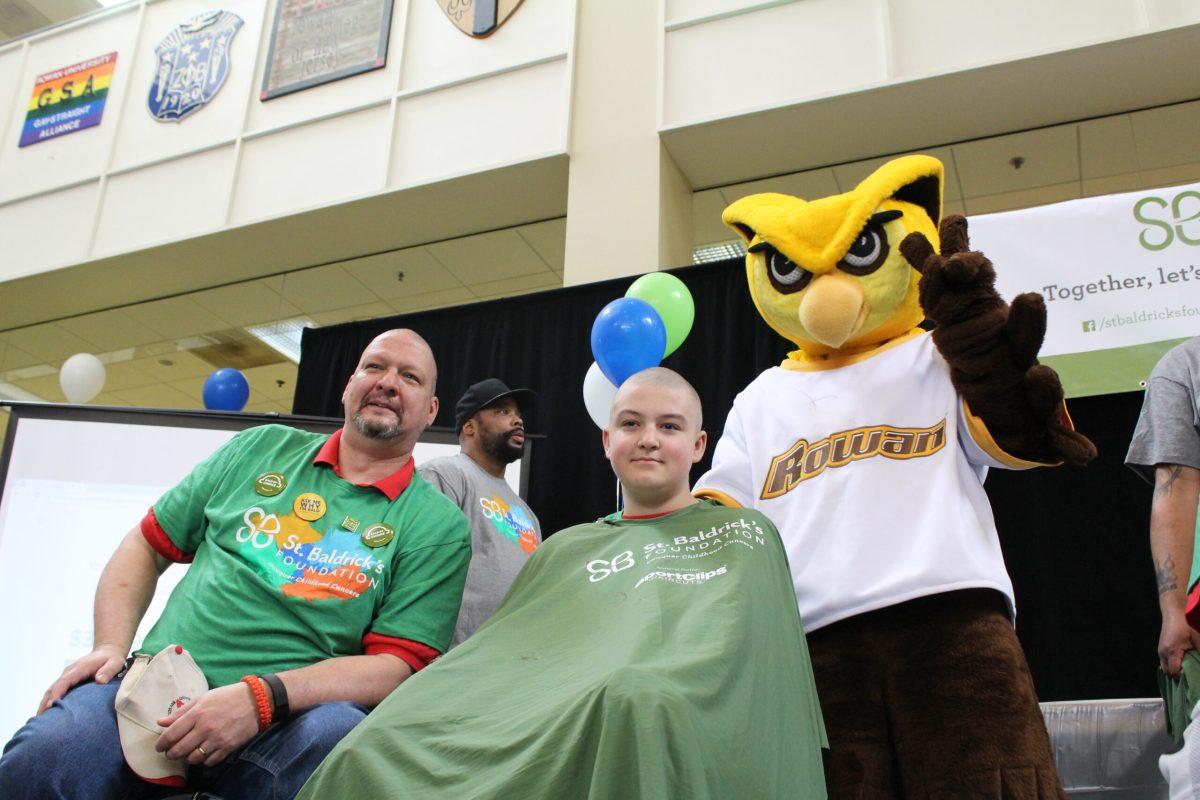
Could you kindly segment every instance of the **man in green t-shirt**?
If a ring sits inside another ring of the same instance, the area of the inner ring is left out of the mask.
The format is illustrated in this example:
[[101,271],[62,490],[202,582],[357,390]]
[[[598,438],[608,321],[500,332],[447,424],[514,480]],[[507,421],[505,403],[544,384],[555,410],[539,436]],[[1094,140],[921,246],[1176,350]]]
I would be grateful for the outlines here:
[[428,345],[414,331],[385,332],[368,345],[344,390],[345,425],[330,438],[274,424],[240,432],[155,503],[141,523],[125,537],[100,578],[95,600],[95,650],[71,664],[45,694],[36,716],[14,736],[0,761],[0,798],[115,798],[143,792],[145,781],[182,785],[182,778],[134,774],[124,760],[113,709],[120,672],[159,575],[171,562],[192,562],[140,650],[151,655],[176,644],[188,650],[204,674],[211,689],[170,712],[164,707],[155,749],[188,764],[187,786],[212,789],[225,798],[291,798],[334,744],[391,691],[447,648],[456,620],[470,556],[470,530],[460,510],[413,471],[412,448],[437,413],[436,364]]
[[479,800],[499,798],[685,798],[689,800],[825,798],[821,756],[824,731],[787,561],[779,535],[763,514],[695,499],[689,492],[689,470],[706,449],[698,397],[680,376],[662,368],[640,372],[620,387],[604,437],[605,452],[624,489],[625,510],[554,534],[533,552],[497,611],[469,639],[393,694],[335,748],[301,792],[302,800],[347,796]]

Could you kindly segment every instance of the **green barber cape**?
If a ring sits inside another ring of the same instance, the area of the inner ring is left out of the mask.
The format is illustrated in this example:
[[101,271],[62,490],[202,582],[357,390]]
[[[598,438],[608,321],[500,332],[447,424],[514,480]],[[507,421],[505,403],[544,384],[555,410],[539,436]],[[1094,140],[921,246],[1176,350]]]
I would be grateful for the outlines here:
[[617,515],[560,532],[535,551],[494,616],[463,644],[400,686],[337,746],[304,786],[299,798],[444,798],[448,800],[572,798],[725,800],[825,798],[820,748],[827,742],[784,548],[773,525],[759,512],[702,502],[658,518],[623,520]]

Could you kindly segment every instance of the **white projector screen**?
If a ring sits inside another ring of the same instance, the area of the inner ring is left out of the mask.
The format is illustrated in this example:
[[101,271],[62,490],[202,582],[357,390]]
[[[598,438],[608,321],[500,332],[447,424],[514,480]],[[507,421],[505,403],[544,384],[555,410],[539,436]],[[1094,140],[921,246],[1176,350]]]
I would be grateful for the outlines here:
[[[333,432],[342,421],[319,418],[197,412],[150,411],[13,403],[0,469],[0,606],[6,614],[5,654],[0,663],[0,685],[4,686],[0,712],[0,748],[33,713],[44,691],[68,664],[91,649],[93,598],[99,575],[121,538],[140,520],[156,499],[240,429],[277,422],[318,432]],[[158,617],[170,593],[187,569],[185,565],[172,565],[161,577],[153,600],[134,640],[135,648]],[[427,431],[413,453],[417,464],[459,451],[452,432]],[[510,465],[505,479],[520,492],[530,449],[523,459]]]

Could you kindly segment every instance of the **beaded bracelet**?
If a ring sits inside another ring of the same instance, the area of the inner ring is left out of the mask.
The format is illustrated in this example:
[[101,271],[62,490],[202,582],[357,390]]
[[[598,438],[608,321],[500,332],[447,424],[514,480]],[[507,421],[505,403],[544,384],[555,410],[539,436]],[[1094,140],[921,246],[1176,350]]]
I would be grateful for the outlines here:
[[251,689],[257,709],[259,730],[264,730],[272,723],[272,712],[265,685],[259,677],[254,675],[248,675],[241,678],[241,682],[246,683]]

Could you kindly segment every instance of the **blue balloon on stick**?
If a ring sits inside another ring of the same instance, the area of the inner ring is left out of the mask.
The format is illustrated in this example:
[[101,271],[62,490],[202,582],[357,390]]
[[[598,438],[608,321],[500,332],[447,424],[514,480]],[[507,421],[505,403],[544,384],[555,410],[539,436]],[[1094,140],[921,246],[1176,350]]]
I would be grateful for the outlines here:
[[231,368],[222,368],[211,374],[204,383],[202,395],[205,408],[211,410],[238,411],[243,409],[249,397],[249,387],[247,379],[239,370]]
[[641,299],[624,297],[610,302],[598,315],[591,330],[591,347],[596,362],[606,377],[618,387],[629,377],[637,372],[660,364],[666,345],[666,328],[660,315],[650,304]]

